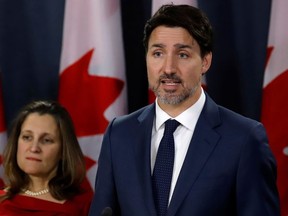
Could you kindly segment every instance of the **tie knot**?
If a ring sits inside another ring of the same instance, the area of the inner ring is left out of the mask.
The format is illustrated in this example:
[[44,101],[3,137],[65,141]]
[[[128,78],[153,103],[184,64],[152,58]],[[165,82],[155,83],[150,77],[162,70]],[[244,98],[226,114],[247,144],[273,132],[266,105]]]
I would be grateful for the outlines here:
[[173,133],[180,124],[179,122],[175,120],[170,119],[166,121],[165,124],[165,132],[169,133]]

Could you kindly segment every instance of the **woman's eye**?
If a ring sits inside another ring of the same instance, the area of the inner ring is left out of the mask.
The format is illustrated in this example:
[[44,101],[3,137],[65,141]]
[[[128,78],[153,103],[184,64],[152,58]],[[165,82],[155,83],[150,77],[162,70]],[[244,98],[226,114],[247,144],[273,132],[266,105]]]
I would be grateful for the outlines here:
[[32,139],[31,136],[27,135],[22,135],[22,140],[28,141]]
[[53,140],[48,138],[44,138],[43,141],[43,143],[53,143]]

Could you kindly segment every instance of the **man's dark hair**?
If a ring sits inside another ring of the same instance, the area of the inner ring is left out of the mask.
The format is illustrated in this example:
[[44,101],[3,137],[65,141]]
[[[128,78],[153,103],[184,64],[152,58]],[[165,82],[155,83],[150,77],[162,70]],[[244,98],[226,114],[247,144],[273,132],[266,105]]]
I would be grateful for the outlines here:
[[207,16],[199,9],[195,7],[188,5],[178,5],[168,4],[160,7],[158,11],[153,15],[151,19],[148,20],[144,28],[144,36],[143,41],[146,52],[147,52],[149,39],[152,32],[155,28],[159,26],[174,27],[181,27],[187,30],[192,37],[196,40],[200,47],[201,52],[201,56],[204,57],[208,53],[212,51],[212,42],[213,36],[212,27]]

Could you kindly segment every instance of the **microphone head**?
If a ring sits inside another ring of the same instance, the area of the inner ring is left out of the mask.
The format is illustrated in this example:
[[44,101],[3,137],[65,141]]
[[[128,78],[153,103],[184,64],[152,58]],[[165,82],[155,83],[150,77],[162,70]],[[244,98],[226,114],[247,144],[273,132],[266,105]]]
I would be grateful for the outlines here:
[[113,212],[111,208],[109,207],[105,207],[102,212],[101,215],[102,216],[112,216],[113,214]]

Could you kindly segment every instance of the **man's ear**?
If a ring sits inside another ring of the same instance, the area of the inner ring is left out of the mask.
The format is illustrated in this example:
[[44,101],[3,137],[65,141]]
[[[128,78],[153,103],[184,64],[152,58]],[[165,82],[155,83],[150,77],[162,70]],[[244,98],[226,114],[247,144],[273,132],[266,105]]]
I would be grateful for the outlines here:
[[210,52],[204,56],[202,60],[202,75],[203,75],[207,72],[211,65],[212,61],[212,52]]

